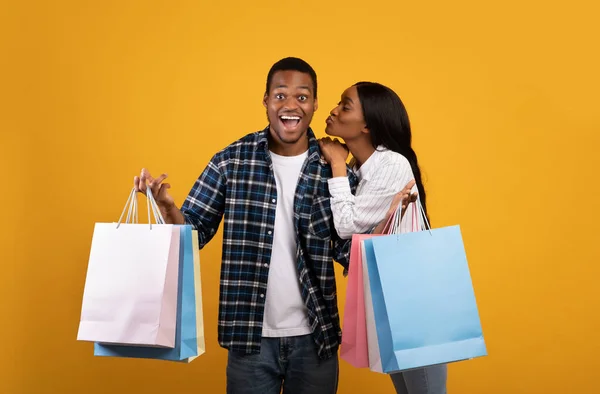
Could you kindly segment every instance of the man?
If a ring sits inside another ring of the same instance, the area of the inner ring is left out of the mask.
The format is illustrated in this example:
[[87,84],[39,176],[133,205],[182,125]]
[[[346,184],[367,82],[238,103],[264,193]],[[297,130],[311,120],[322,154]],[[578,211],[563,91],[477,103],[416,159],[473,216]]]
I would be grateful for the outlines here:
[[[220,345],[229,350],[227,370],[227,392],[255,394],[286,393],[332,394],[337,390],[338,366],[337,350],[341,341],[341,333],[337,304],[333,259],[348,267],[349,242],[340,240],[333,227],[327,181],[331,176],[331,169],[321,157],[317,141],[309,125],[318,106],[316,73],[309,64],[299,58],[285,58],[274,64],[268,74],[263,101],[270,125],[264,130],[247,135],[215,154],[196,182],[181,208],[177,208],[168,192],[164,174],[155,179],[145,170],[134,181],[138,191],[145,192],[148,181],[166,222],[176,224],[190,224],[198,231],[201,248],[212,239],[224,215],[223,255],[221,273],[218,336]],[[353,174],[349,173],[352,187],[357,183]]]

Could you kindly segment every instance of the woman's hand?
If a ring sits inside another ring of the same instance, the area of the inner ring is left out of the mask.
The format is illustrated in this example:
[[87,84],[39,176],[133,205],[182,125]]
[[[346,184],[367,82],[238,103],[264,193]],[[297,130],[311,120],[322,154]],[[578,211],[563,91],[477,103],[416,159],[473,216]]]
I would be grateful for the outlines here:
[[415,184],[415,180],[411,180],[400,192],[395,195],[391,203],[388,211],[383,221],[377,226],[373,232],[375,234],[380,234],[385,233],[390,229],[387,225],[389,221],[397,210],[400,204],[402,204],[401,213],[401,218],[403,217],[409,204],[416,202],[419,193],[412,193],[412,189]]
[[342,176],[346,176],[346,162],[350,151],[337,139],[333,140],[329,137],[326,137],[319,140],[319,144],[323,158],[331,165],[334,177]]

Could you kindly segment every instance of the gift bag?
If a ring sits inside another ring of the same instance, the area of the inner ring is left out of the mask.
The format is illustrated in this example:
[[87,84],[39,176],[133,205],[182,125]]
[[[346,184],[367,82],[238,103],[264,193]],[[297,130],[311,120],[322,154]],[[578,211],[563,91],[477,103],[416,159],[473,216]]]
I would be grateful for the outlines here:
[[369,359],[367,341],[367,333],[365,311],[361,241],[371,235],[355,234],[352,238],[349,267],[348,272],[348,280],[342,330],[342,341],[340,349],[340,357],[355,367],[360,368],[369,367]]
[[367,250],[364,245],[366,240],[370,239],[372,237],[366,237],[361,241],[360,248],[362,259],[363,280],[365,311],[366,325],[368,349],[368,356],[369,362],[368,367],[373,371],[383,373],[383,369],[381,355],[379,349],[378,331],[376,325],[376,317],[374,309],[374,305],[373,294],[371,288],[371,284],[370,273],[368,269],[367,259],[368,257]]
[[122,223],[125,210],[129,207],[128,219],[133,216],[137,218],[137,210],[134,214],[132,207],[137,207],[135,190],[132,191],[118,223],[96,223],[92,241],[83,296],[81,315],[77,340],[113,344],[153,346],[173,348],[175,344],[180,238],[180,229],[170,225],[150,223],[150,211],[154,212],[156,218],[160,215],[150,192],[147,200],[149,224]]
[[199,356],[205,353],[205,345],[204,334],[203,317],[202,298],[201,275],[200,266],[199,247],[198,234],[196,230],[192,230],[192,242],[194,253],[193,260],[194,258],[194,283],[196,300],[196,325],[197,351],[197,355],[184,360],[189,363]]
[[198,356],[197,327],[197,312],[196,303],[201,297],[196,297],[196,292],[201,290],[196,288],[195,279],[195,256],[198,251],[194,247],[192,226],[178,226],[181,235],[179,269],[179,282],[175,344],[174,348],[170,349],[139,346],[128,346],[95,344],[94,351],[95,356],[143,358],[177,361],[185,360]]
[[[383,372],[387,373],[480,357],[487,354],[465,251],[459,225],[435,229],[376,237],[363,241],[372,298],[377,336]],[[421,213],[422,223],[426,223],[426,219],[418,202]]]
[[406,231],[413,224],[413,216],[411,211],[407,211],[404,216],[408,219],[401,222],[397,212],[389,218],[383,230],[384,234],[355,234],[352,239],[345,308],[344,313],[344,321],[340,357],[357,368],[368,367],[375,372],[383,372],[379,350],[369,283],[367,266],[362,245],[364,239],[396,232]]

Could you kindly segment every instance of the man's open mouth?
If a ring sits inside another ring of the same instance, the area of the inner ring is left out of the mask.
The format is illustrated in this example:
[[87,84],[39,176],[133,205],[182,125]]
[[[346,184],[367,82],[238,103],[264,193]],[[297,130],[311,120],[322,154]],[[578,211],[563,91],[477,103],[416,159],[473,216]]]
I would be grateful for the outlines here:
[[284,126],[284,127],[288,129],[292,129],[296,127],[299,124],[301,117],[297,116],[293,116],[283,115],[284,116],[279,116],[279,118]]

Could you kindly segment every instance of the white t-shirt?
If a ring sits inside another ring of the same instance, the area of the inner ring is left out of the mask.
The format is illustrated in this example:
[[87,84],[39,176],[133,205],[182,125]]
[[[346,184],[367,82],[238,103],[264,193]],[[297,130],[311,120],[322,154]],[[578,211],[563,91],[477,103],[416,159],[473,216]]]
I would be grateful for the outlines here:
[[312,333],[309,323],[307,309],[302,299],[298,274],[296,267],[297,261],[297,250],[296,233],[294,225],[294,200],[296,188],[302,167],[308,155],[308,151],[298,156],[280,156],[270,151],[277,188],[277,201],[273,240],[272,254],[269,269],[267,289],[263,322],[262,337],[282,337],[304,335]]

